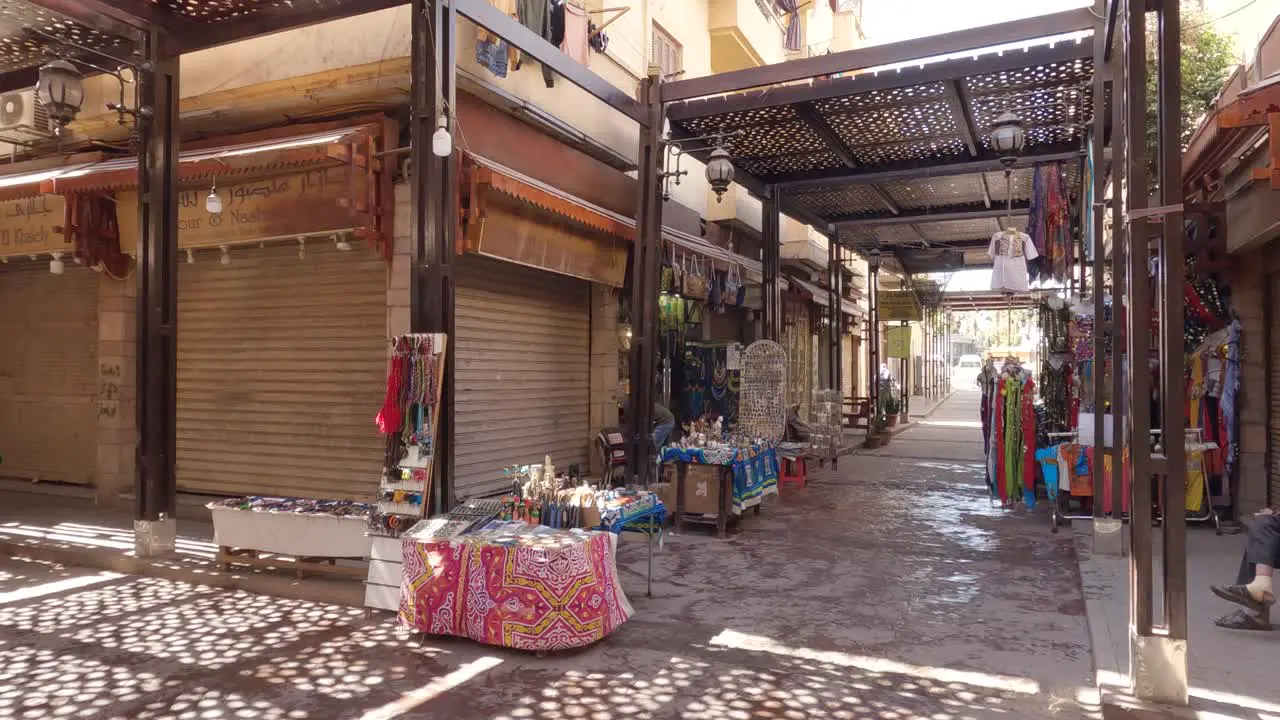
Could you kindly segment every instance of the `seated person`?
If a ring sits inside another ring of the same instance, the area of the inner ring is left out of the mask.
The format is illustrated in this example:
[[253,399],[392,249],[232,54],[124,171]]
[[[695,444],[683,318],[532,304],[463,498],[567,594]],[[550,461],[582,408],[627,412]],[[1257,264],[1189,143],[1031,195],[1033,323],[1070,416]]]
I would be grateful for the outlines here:
[[1275,601],[1275,592],[1272,584],[1275,568],[1280,562],[1280,514],[1274,509],[1266,509],[1258,513],[1249,529],[1247,545],[1235,585],[1211,586],[1212,592],[1220,598],[1240,605],[1244,608],[1215,620],[1215,625],[1228,629],[1271,630],[1270,610]]

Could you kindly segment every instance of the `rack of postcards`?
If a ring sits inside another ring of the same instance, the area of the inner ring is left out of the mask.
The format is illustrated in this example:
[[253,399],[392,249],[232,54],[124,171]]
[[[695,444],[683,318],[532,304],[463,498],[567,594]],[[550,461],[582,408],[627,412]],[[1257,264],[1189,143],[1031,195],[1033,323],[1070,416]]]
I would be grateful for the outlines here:
[[432,481],[440,415],[440,402],[446,355],[447,335],[440,333],[403,335],[392,340],[384,403],[375,421],[386,439],[384,466],[376,499],[376,509],[370,516],[368,530],[371,541],[365,600],[366,608],[399,610],[402,571],[402,548],[400,536],[423,518],[432,494]]

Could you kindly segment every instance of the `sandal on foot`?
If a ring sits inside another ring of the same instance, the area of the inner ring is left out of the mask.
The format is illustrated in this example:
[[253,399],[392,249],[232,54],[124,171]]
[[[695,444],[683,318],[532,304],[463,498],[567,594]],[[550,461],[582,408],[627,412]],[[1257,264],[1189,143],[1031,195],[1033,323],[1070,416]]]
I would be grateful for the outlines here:
[[1243,606],[1257,613],[1264,613],[1274,602],[1274,597],[1270,598],[1270,602],[1261,601],[1253,597],[1246,585],[1229,585],[1225,586],[1211,586],[1211,591],[1220,598]]
[[1268,631],[1272,629],[1271,624],[1258,616],[1243,610],[1239,610],[1214,620],[1215,625],[1224,629],[1241,630]]

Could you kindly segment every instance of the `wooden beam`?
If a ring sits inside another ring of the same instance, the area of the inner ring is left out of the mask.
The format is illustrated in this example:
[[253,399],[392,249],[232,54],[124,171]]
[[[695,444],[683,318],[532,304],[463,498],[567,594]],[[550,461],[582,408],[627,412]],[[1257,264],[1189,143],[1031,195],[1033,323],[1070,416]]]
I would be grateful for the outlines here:
[[[965,210],[955,210],[944,212],[929,211],[872,216],[856,216],[832,219],[832,223],[842,229],[928,222],[938,222],[998,218],[1004,217],[1007,212],[1006,207]],[[1026,215],[1029,211],[1029,201],[1014,202],[1013,215]]]
[[[1002,170],[1004,166],[996,156],[987,158],[954,160],[938,163],[916,163],[899,167],[880,170],[852,169],[805,173],[774,179],[778,184],[791,191],[815,187],[836,186],[844,184],[871,184],[885,181],[977,173]],[[1082,152],[1078,149],[1066,149],[1060,144],[1058,147],[1031,153],[1020,156],[1014,167],[1029,167],[1037,163],[1052,162],[1077,158]]]
[[[668,105],[668,117],[674,122],[754,109],[810,102],[861,93],[886,90],[935,82],[947,82],[977,75],[1009,71],[1091,57],[1091,45],[1085,42],[1066,41],[1053,44],[942,61],[930,64],[868,73],[811,84],[802,84],[750,92],[742,92],[720,97],[673,102]],[[680,83],[664,86],[664,99],[670,96],[668,90]],[[802,62],[797,60],[785,64]]]
[[182,53],[187,53],[284,31],[347,18],[359,15],[408,4],[408,0],[345,0],[340,3],[322,6],[310,6],[306,9],[296,9],[296,4],[284,3],[260,4],[241,18],[214,23],[189,22],[176,39]]
[[830,152],[836,155],[845,166],[852,169],[859,165],[851,151],[825,120],[808,104],[798,104],[793,108],[799,119],[819,137]]
[[977,157],[979,153],[978,137],[979,133],[971,111],[972,106],[961,80],[952,80],[948,85],[947,100],[955,120],[961,137],[965,143],[971,157]]
[[750,88],[804,81],[831,75],[956,53],[1091,29],[1094,17],[1087,7],[1018,20],[836,53],[674,82],[664,87],[663,95],[664,101],[677,101],[736,92]]
[[[648,127],[649,121],[645,107],[633,97],[571,58],[555,46],[485,0],[447,0],[456,5],[457,12],[502,38],[532,58],[616,110],[629,117],[643,127]],[[665,101],[667,85],[661,85],[661,93]]]
[[32,4],[72,20],[81,25],[136,43],[140,32],[152,28],[171,34],[178,33],[186,27],[181,18],[166,7],[142,0],[27,0]]
[[986,208],[992,208],[992,199],[989,185],[985,174],[978,175],[983,195],[984,204]]
[[880,186],[876,184],[871,184],[868,187],[885,206],[892,216],[900,216],[901,210],[891,196]]

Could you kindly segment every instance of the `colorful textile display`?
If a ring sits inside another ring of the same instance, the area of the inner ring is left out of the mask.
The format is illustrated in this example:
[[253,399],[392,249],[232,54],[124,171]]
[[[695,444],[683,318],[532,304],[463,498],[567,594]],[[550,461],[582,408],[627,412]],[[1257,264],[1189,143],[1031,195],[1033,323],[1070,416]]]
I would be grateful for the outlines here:
[[1071,261],[1071,234],[1069,228],[1069,199],[1065,176],[1066,166],[1061,162],[1036,165],[1027,231],[1035,248],[1043,260],[1030,270],[1032,278],[1045,277],[1065,283]]
[[601,520],[599,529],[606,529],[612,532],[619,532],[627,525],[631,523],[654,518],[659,526],[665,521],[666,508],[655,493],[647,491],[610,490],[597,494],[596,500]]
[[761,447],[745,448],[726,446],[714,448],[682,448],[669,446],[662,449],[661,461],[711,465],[726,465],[731,467],[733,478],[733,490],[732,509],[735,514],[742,514],[746,509],[761,503],[764,496],[778,493],[779,464],[777,452],[773,447]]
[[995,380],[995,391],[987,405],[992,431],[988,445],[988,466],[989,490],[1007,506],[1020,499],[1033,507],[1034,499],[1036,428],[1034,407],[1035,383],[1030,374],[1016,362],[1008,361]]
[[403,572],[399,624],[424,633],[465,637],[486,644],[532,651],[555,651],[587,646],[611,634],[634,614],[620,584],[614,559],[617,537],[610,533],[553,530],[516,523],[493,522],[484,532],[450,539],[418,538],[409,533],[402,538]]

